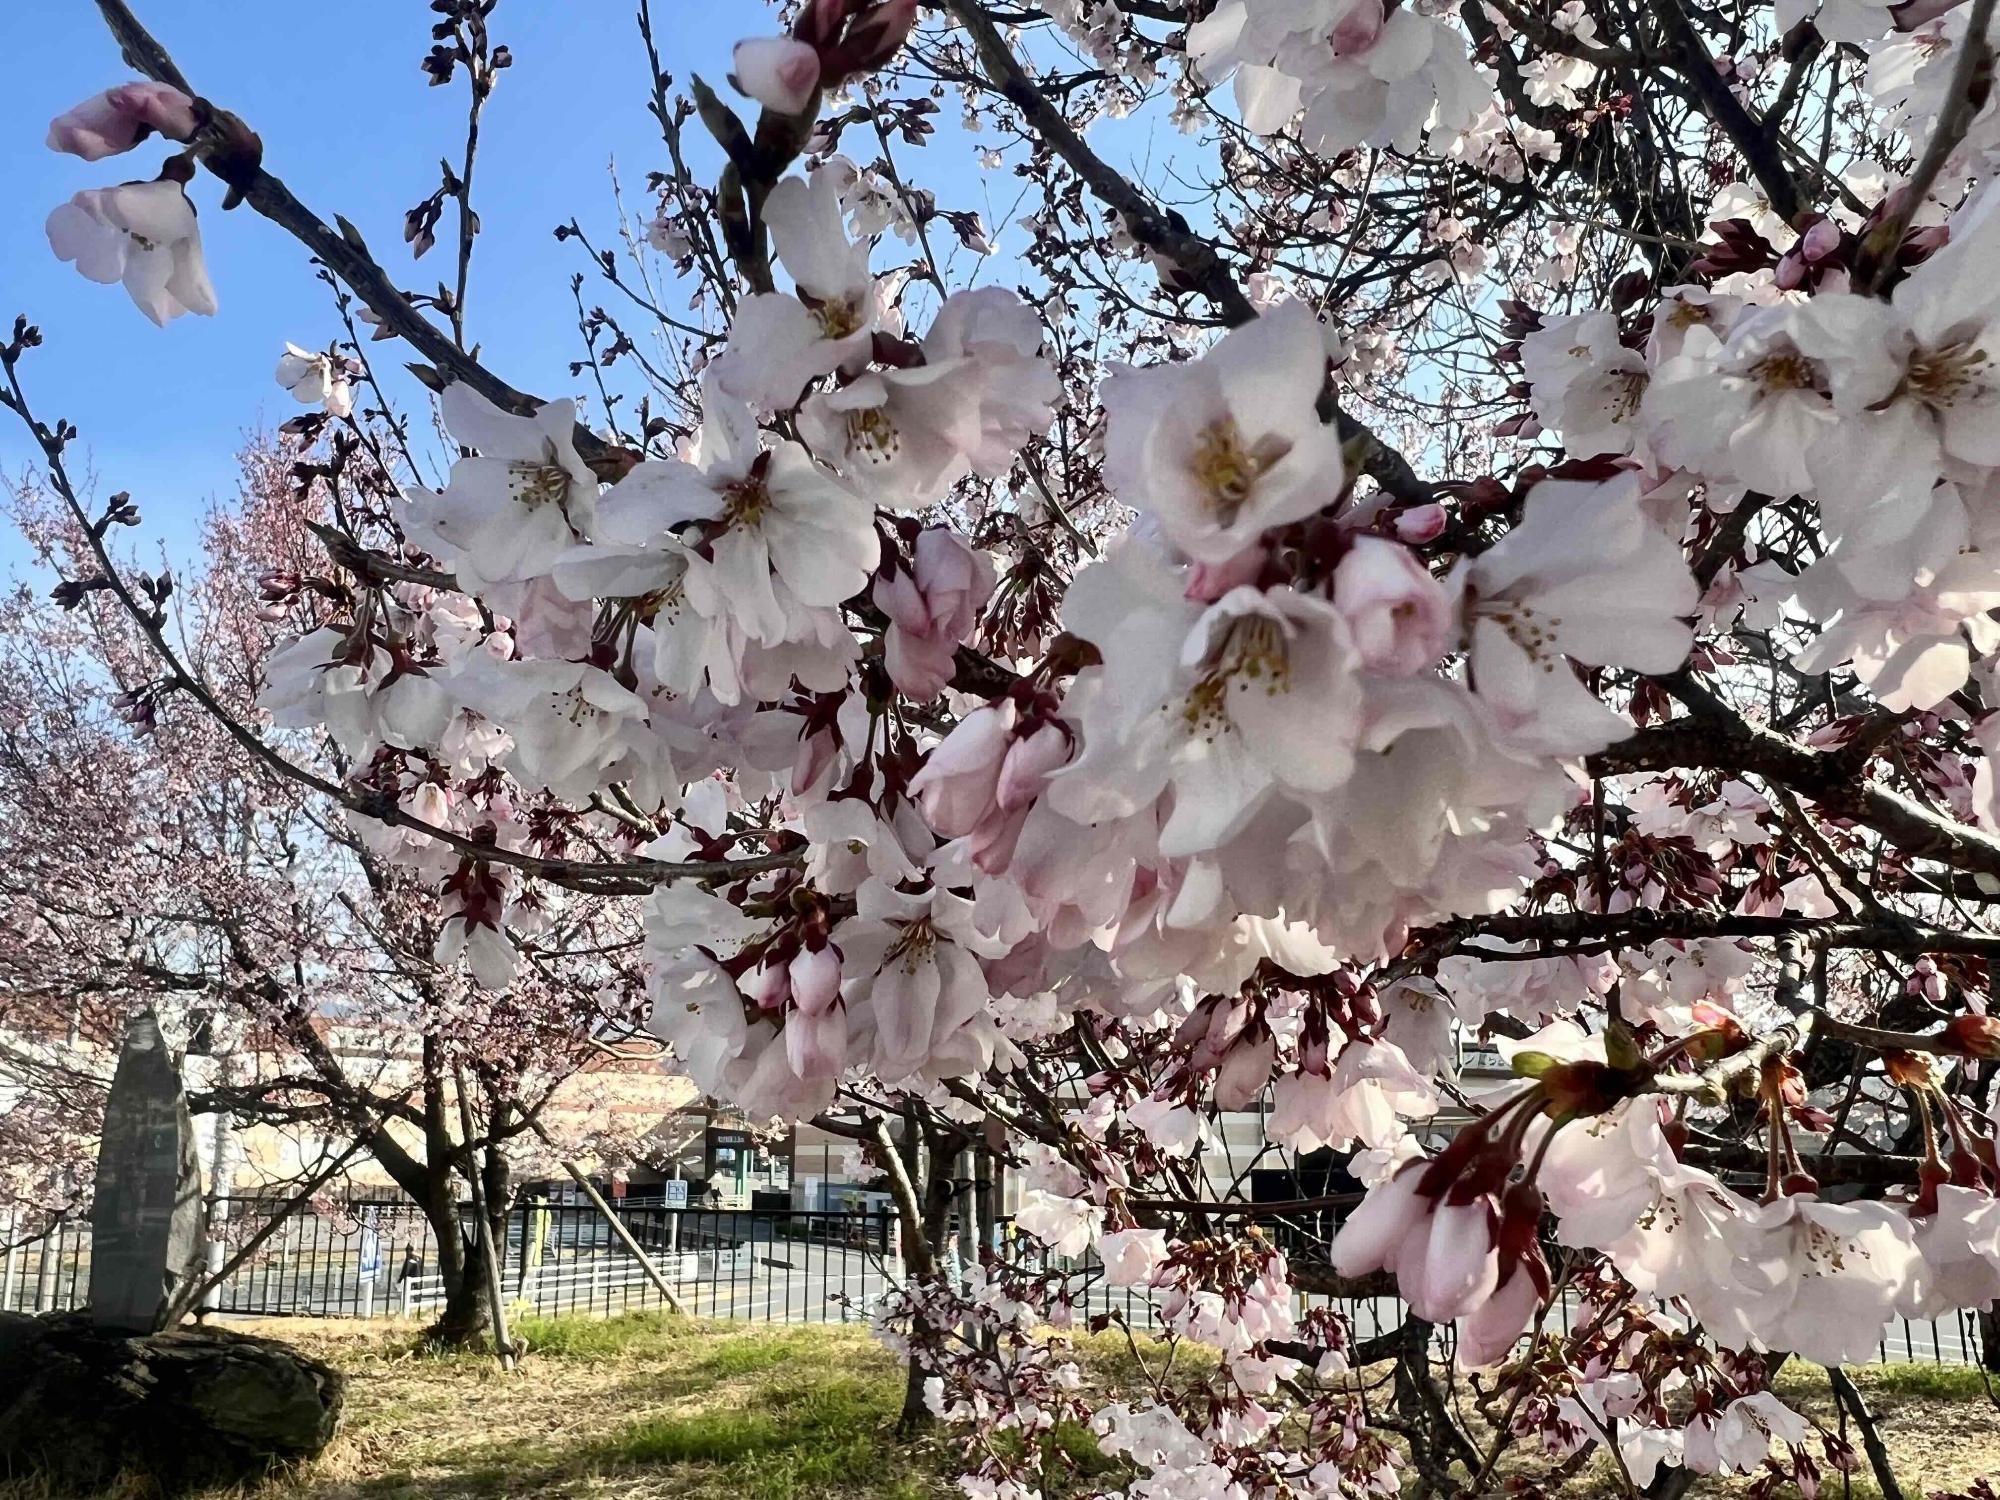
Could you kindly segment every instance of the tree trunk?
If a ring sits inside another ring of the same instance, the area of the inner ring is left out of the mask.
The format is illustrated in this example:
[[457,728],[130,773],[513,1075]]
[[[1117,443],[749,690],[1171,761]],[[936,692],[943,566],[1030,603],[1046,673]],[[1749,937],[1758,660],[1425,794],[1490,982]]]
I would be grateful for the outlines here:
[[1478,1473],[1482,1458],[1453,1419],[1445,1394],[1432,1376],[1431,1361],[1434,1324],[1417,1317],[1406,1309],[1404,1322],[1398,1334],[1393,1394],[1398,1411],[1410,1428],[1408,1435],[1411,1460],[1419,1475],[1414,1494],[1452,1494],[1455,1488],[1448,1472],[1453,1461],[1463,1464],[1469,1473]]
[[1984,1368],[1990,1371],[2000,1372],[2000,1308],[1989,1308],[1979,1312],[1976,1319],[1981,1361]]
[[423,1209],[438,1247],[440,1273],[444,1281],[445,1303],[437,1319],[423,1334],[428,1343],[456,1349],[483,1344],[488,1319],[482,1269],[475,1262],[475,1254],[456,1203],[456,1178],[448,1173],[424,1201]]
[[[883,1120],[873,1124],[873,1139],[882,1154],[898,1216],[906,1285],[934,1282],[942,1273],[937,1253],[942,1227],[950,1204],[949,1155],[942,1137],[922,1129],[922,1106],[912,1103],[904,1111],[900,1138],[893,1136]],[[897,1426],[898,1436],[909,1438],[930,1426],[935,1418],[923,1398],[923,1386],[930,1372],[925,1361],[925,1348],[936,1343],[940,1332],[932,1327],[928,1319],[913,1310],[909,1337],[911,1346],[903,1405]]]
[[509,1107],[503,1099],[489,1102],[488,1146],[482,1154],[479,1168],[488,1222],[488,1242],[504,1262],[514,1195],[513,1172],[510,1164],[495,1144],[507,1131]]
[[420,1203],[438,1248],[439,1268],[446,1300],[437,1320],[424,1331],[426,1341],[444,1348],[467,1348],[483,1343],[488,1319],[482,1268],[476,1260],[473,1239],[459,1212],[460,1177],[453,1165],[457,1144],[449,1121],[443,1050],[437,1038],[428,1034],[423,1038],[422,1075],[423,1082],[424,1160],[420,1165],[404,1156],[415,1180],[398,1184]]
[[[930,1279],[943,1278],[946,1270],[939,1254],[955,1190],[951,1172],[957,1142],[949,1132],[924,1129],[922,1115],[907,1115],[902,1157],[914,1187],[921,1169],[923,1173],[919,1190],[920,1215],[914,1225],[904,1212],[905,1255],[913,1277],[919,1273]],[[931,1373],[923,1352],[949,1336],[949,1330],[934,1328],[919,1314],[912,1319],[912,1354],[906,1373],[905,1396],[897,1427],[898,1435],[909,1439],[931,1426],[936,1418],[924,1398],[924,1384]],[[913,1257],[912,1247],[921,1247]]]

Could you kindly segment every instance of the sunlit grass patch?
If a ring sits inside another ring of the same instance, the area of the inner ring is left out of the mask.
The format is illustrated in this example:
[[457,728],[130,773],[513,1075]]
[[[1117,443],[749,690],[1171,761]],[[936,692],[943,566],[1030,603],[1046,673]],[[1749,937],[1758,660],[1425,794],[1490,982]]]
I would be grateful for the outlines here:
[[671,1465],[710,1470],[684,1476],[691,1493],[733,1494],[755,1500],[793,1500],[813,1494],[886,1495],[894,1485],[918,1481],[912,1455],[894,1442],[893,1429],[900,1405],[900,1389],[894,1381],[821,1374],[804,1384],[754,1384],[715,1395],[729,1404],[644,1418],[597,1442],[579,1458],[591,1468]]

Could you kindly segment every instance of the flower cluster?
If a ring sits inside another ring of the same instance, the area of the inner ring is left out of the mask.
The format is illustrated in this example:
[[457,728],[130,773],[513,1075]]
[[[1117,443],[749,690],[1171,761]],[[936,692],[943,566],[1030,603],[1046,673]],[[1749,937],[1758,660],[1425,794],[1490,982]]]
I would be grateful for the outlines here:
[[[359,845],[431,884],[442,905],[433,959],[497,990],[533,971],[561,889],[640,896],[649,1028],[706,1095],[757,1120],[813,1121],[886,1150],[909,1256],[877,1319],[940,1417],[981,1435],[962,1485],[977,1500],[1046,1492],[1056,1427],[1087,1422],[1142,1496],[1391,1493],[1399,1465],[1349,1367],[1394,1358],[1401,1390],[1433,1379],[1428,1325],[1553,1455],[1610,1445],[1640,1485],[1663,1466],[1811,1482],[1853,1455],[1773,1397],[1757,1354],[1863,1359],[1888,1325],[2000,1297],[2000,1169],[1977,1069],[1997,1053],[1981,908],[2000,887],[2000,276],[1999,153],[1967,7],[1786,3],[1714,57],[1699,34],[1620,38],[1598,6],[1221,0],[1187,26],[1176,117],[1221,111],[1234,206],[1200,229],[1127,183],[1083,133],[1157,83],[1160,47],[1115,3],[1049,7],[1094,70],[1047,94],[984,7],[958,0],[920,64],[966,91],[966,131],[1022,120],[1065,166],[1012,225],[940,207],[892,159],[930,134],[934,100],[884,95],[919,15],[905,0],[808,0],[785,35],[739,45],[733,83],[763,111],[753,131],[704,85],[666,131],[699,114],[729,160],[715,191],[663,173],[647,243],[700,285],[672,371],[645,363],[653,402],[515,399],[466,354],[427,378],[455,455],[441,483],[403,474],[340,519],[329,570],[272,580],[267,597],[304,626],[261,674],[270,724],[330,740]],[[181,165],[58,208],[50,239],[91,278],[124,281],[154,318],[211,307]],[[1863,157],[1795,177],[1782,122],[1818,66],[1858,89],[1858,48],[1881,129],[1912,147],[1912,177],[1892,185]],[[1091,1402],[1065,1346],[1032,1330],[1123,1320],[1218,1352],[1213,1379]],[[397,427],[356,404],[373,371],[353,345],[286,349],[277,376],[327,439],[326,481]],[[157,133],[206,149],[215,114],[175,91],[134,86],[59,119],[50,140],[91,160]],[[1398,1297],[1415,1336],[1364,1340],[1312,1294]],[[1009,1169],[1007,1234],[977,1223],[980,1159]],[[1682,179],[1655,158],[1714,126],[1710,155]],[[884,153],[864,166],[836,147],[865,122]]]

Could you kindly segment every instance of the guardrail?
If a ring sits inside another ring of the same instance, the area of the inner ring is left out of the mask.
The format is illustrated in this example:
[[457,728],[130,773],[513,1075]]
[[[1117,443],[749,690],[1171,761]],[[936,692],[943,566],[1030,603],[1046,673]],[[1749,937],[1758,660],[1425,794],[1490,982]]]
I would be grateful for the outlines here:
[[[622,1250],[550,1267],[539,1267],[520,1276],[507,1292],[510,1306],[544,1316],[588,1312],[616,1303],[619,1308],[646,1306],[661,1299],[656,1285],[636,1258]],[[735,1271],[723,1266],[736,1253],[686,1252],[647,1258],[667,1284],[683,1291]],[[399,1285],[396,1313],[406,1317],[424,1317],[444,1307],[448,1293],[447,1281],[440,1273],[408,1277]]]

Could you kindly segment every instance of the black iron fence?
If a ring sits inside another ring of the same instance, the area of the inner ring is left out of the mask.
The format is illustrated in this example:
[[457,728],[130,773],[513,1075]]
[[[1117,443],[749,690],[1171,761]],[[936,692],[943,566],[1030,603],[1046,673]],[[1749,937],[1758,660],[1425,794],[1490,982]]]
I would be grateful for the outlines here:
[[[501,1250],[503,1291],[515,1312],[603,1316],[665,1305],[655,1274],[691,1314],[722,1319],[791,1322],[863,1320],[902,1276],[898,1227],[888,1211],[678,1208],[655,1201],[615,1204],[618,1219],[643,1250],[651,1275],[593,1205],[528,1200],[511,1209]],[[444,1305],[446,1287],[431,1226],[412,1202],[395,1199],[321,1201],[295,1210],[287,1200],[237,1199],[214,1203],[211,1222],[221,1228],[216,1266],[278,1220],[276,1227],[207,1299],[212,1313],[237,1316],[431,1317]],[[0,1311],[49,1311],[82,1306],[89,1295],[90,1230],[84,1223],[66,1223],[42,1238],[0,1250]],[[1064,1272],[1070,1280],[1078,1323],[1107,1313],[1139,1330],[1157,1327],[1157,1308],[1143,1292],[1107,1287],[1093,1259],[1052,1256],[1005,1221],[981,1226],[996,1254],[1022,1268]],[[1976,1365],[1983,1354],[1979,1320],[1968,1312],[1930,1322],[1895,1321],[1877,1351],[1882,1360]],[[1403,1306],[1385,1299],[1338,1299],[1357,1336],[1365,1339],[1400,1326]],[[1314,1222],[1275,1226],[1294,1259],[1312,1261],[1332,1226]],[[943,1258],[949,1268],[972,1251],[952,1235]],[[1551,1316],[1567,1329],[1574,1310],[1565,1302]],[[1329,1299],[1301,1296],[1301,1307]]]
[[[706,1316],[773,1321],[841,1321],[867,1317],[869,1307],[900,1275],[896,1222],[887,1212],[680,1208],[658,1203],[617,1204],[615,1211],[655,1272],[689,1311]],[[212,1203],[211,1226],[219,1229],[215,1268],[266,1229],[271,1232],[204,1302],[212,1312],[240,1316],[428,1317],[443,1305],[447,1290],[434,1232],[421,1211],[406,1199],[352,1200],[295,1208],[285,1200],[237,1199]],[[527,1201],[511,1209],[501,1250],[502,1286],[511,1303],[532,1312],[606,1314],[662,1305],[665,1300],[656,1282],[593,1205]],[[45,1237],[0,1251],[0,1310],[45,1311],[82,1306],[89,1292],[90,1230],[82,1223],[65,1223]],[[465,1205],[460,1216],[471,1234],[471,1209]]]

